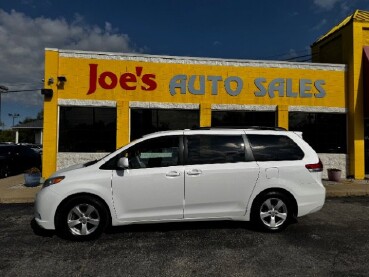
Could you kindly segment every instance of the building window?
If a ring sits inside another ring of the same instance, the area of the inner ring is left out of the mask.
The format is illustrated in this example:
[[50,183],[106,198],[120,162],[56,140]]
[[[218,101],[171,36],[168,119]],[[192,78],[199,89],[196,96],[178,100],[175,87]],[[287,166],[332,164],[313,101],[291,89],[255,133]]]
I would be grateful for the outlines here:
[[60,107],[59,136],[59,152],[110,152],[116,149],[116,108],[78,107]]
[[303,135],[304,140],[308,142],[318,153],[347,153],[346,122],[346,114],[322,113],[293,112],[289,112],[289,130],[294,131],[301,131]]
[[259,126],[263,126],[274,127],[276,122],[276,117],[275,112],[262,112],[240,111],[212,111],[212,127],[229,127],[231,126],[236,127]]
[[154,132],[168,130],[185,129],[189,129],[199,127],[199,110],[176,110],[154,109],[131,109],[131,141],[135,139],[139,138],[146,134]]

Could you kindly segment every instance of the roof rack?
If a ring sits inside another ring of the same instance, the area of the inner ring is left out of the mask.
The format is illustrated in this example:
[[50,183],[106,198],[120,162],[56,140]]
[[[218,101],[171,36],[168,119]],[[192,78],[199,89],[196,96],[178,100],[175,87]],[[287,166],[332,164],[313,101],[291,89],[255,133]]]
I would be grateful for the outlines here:
[[221,127],[199,127],[191,128],[191,130],[202,130],[221,129],[245,129],[262,130],[267,130],[282,131],[286,131],[286,129],[282,127],[278,127],[262,126],[223,126]]

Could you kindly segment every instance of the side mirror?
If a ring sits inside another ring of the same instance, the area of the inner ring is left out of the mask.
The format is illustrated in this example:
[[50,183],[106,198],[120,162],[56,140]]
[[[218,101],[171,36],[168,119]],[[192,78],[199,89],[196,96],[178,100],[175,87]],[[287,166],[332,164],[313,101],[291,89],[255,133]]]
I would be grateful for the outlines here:
[[129,161],[127,157],[123,157],[119,158],[119,159],[117,163],[117,168],[120,169],[125,169],[129,168]]

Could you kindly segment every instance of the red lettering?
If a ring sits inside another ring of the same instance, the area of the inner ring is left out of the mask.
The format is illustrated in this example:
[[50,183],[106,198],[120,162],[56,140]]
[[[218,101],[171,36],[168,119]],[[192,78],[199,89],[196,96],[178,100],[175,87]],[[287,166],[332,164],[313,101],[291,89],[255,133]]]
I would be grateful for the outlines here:
[[[105,89],[112,89],[116,87],[118,81],[117,77],[114,73],[110,72],[103,72],[100,76],[98,81],[100,86]],[[110,84],[106,82],[106,78],[109,78],[110,80]]]
[[152,91],[156,89],[157,87],[157,83],[155,81],[156,75],[154,74],[145,74],[142,78],[143,83],[147,86],[141,86],[141,89],[145,91]]
[[143,67],[136,67],[136,74],[139,78],[140,77],[142,73]]
[[110,71],[106,71],[98,75],[98,64],[89,64],[90,71],[89,86],[88,90],[87,95],[95,93],[97,89],[97,83],[103,89],[107,90],[116,88],[118,81],[122,89],[128,91],[137,89],[137,84],[140,78],[142,81],[141,89],[145,91],[152,91],[157,88],[157,84],[155,80],[156,76],[155,74],[145,74],[141,77],[143,71],[143,67],[136,67],[135,72],[136,74],[128,72],[127,73],[123,73],[120,77]]
[[97,79],[97,69],[98,65],[96,64],[89,64],[90,70],[89,91],[88,89],[87,95],[94,93],[96,91]]
[[135,90],[136,88],[136,86],[129,86],[128,83],[136,83],[137,81],[137,79],[135,75],[131,73],[125,73],[123,74],[122,74],[119,81],[122,88],[126,90]]

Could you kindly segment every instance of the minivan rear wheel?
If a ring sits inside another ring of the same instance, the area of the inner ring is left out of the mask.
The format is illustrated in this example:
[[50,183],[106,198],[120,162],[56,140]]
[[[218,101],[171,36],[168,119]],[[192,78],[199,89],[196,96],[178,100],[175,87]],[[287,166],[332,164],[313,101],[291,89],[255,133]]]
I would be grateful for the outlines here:
[[286,228],[290,222],[293,214],[293,211],[290,199],[284,194],[279,192],[269,192],[257,197],[252,207],[251,215],[251,219],[253,223],[259,229],[264,231],[273,232],[277,232],[282,230]]
[[108,213],[104,205],[98,199],[87,196],[78,196],[67,201],[61,208],[56,219],[56,228],[60,235],[64,238],[72,240],[82,241],[96,239],[102,234],[106,227],[108,222]]

